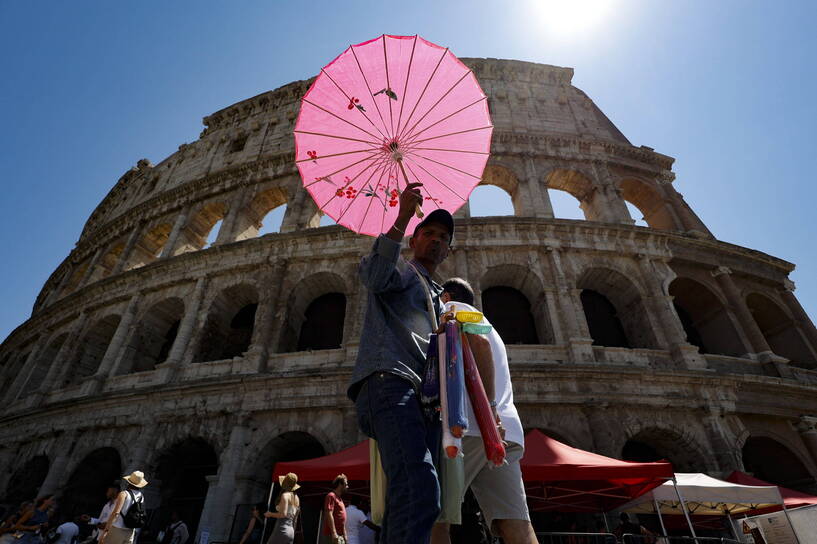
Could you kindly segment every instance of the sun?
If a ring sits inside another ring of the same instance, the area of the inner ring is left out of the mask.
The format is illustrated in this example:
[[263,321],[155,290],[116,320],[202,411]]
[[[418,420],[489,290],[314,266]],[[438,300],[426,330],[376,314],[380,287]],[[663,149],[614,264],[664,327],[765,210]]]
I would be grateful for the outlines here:
[[530,0],[531,4],[537,13],[537,18],[549,36],[559,38],[574,37],[595,30],[605,21],[615,5],[616,0]]

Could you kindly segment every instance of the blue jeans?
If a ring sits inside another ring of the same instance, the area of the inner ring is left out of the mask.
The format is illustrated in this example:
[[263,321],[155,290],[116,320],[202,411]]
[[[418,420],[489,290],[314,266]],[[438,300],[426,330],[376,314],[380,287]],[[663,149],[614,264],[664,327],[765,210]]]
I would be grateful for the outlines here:
[[439,424],[430,421],[425,418],[416,392],[408,381],[388,372],[377,372],[366,379],[359,392],[356,402],[358,423],[364,434],[377,440],[380,455],[387,481],[387,493],[384,520],[380,540],[381,544],[425,544],[429,542],[431,530],[440,512],[440,488],[431,452],[439,450]]

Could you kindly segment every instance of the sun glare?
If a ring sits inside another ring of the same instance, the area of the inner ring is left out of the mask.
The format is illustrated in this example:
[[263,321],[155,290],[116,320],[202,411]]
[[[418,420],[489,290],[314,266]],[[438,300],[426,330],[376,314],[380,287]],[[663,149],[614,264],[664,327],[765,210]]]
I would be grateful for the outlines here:
[[574,36],[594,30],[602,24],[609,14],[614,6],[616,0],[531,0],[540,22],[549,36],[561,38]]

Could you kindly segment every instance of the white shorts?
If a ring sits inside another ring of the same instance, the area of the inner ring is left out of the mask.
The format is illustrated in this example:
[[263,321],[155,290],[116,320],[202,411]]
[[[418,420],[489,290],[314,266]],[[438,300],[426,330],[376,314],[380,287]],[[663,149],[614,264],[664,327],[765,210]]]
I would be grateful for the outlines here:
[[464,459],[464,489],[471,488],[489,527],[492,528],[493,521],[501,519],[530,520],[524,485],[519,462],[525,452],[523,446],[510,442],[506,447],[506,464],[496,468],[486,457],[481,437],[465,436],[462,440]]

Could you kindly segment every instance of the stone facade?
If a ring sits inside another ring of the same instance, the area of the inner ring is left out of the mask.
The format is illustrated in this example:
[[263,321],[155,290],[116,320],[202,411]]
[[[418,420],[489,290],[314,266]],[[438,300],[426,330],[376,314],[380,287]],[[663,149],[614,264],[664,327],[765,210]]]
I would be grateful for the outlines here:
[[[373,241],[336,226],[318,227],[321,215],[302,186],[294,166],[292,128],[308,81],[300,81],[237,103],[205,118],[201,137],[155,165],[144,159],[124,174],[90,217],[75,248],[44,285],[31,316],[0,345],[0,490],[7,500],[59,490],[81,502],[88,464],[120,472],[140,468],[148,474],[150,508],[178,507],[195,516],[213,540],[226,540],[236,506],[264,499],[273,463],[336,451],[362,440],[345,390],[361,332],[364,293],[356,279],[356,265]],[[737,468],[812,491],[817,470],[817,331],[793,294],[792,264],[757,251],[718,241],[675,190],[671,158],[644,146],[634,147],[584,93],[571,85],[572,69],[495,59],[467,59],[488,95],[495,127],[491,158],[482,182],[505,189],[514,204],[513,217],[471,217],[467,206],[459,212],[456,246],[438,275],[469,278],[490,318],[497,293],[515,297],[531,331],[508,346],[516,400],[525,428],[539,428],[577,447],[620,458],[667,457],[682,471],[705,471],[721,477]],[[304,330],[314,326],[318,300],[334,313],[339,345],[310,344]],[[548,189],[566,191],[578,199],[586,221],[554,219]],[[257,236],[268,211],[286,206],[279,233]],[[638,207],[649,227],[636,227],[625,202]],[[217,240],[206,247],[207,236],[220,220]],[[192,486],[199,495],[182,500],[183,490]],[[789,471],[774,468],[785,457]]]

